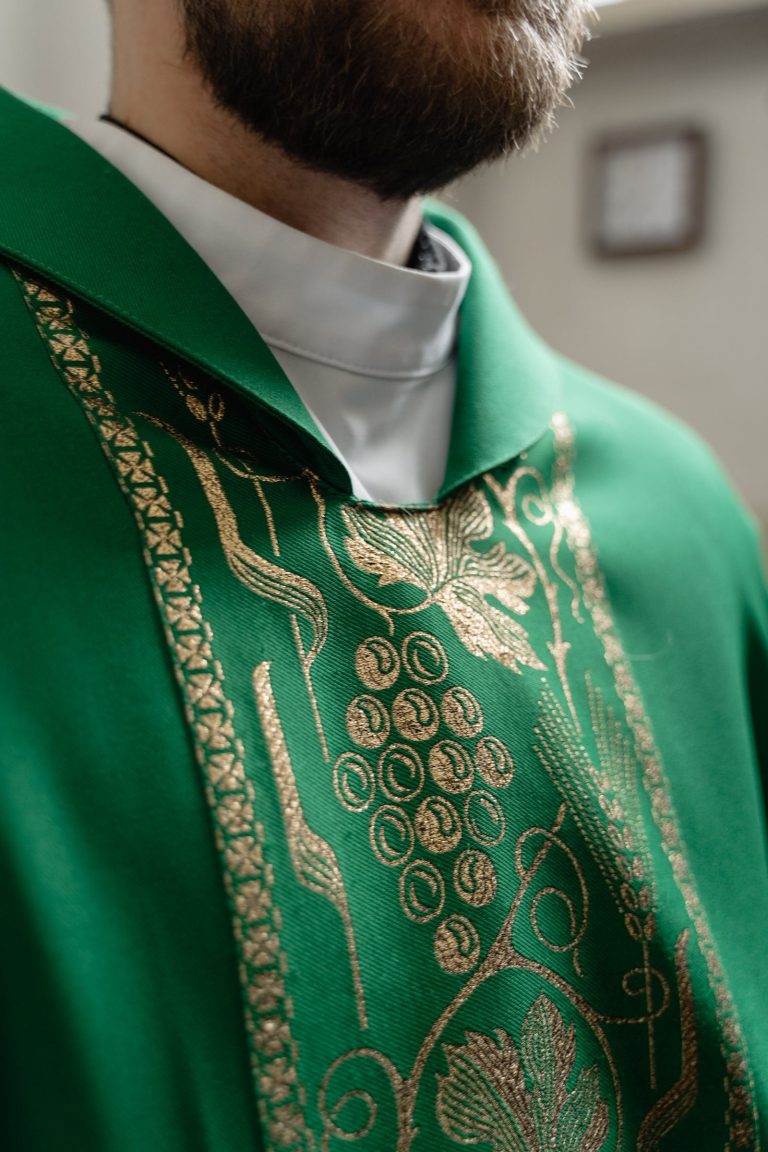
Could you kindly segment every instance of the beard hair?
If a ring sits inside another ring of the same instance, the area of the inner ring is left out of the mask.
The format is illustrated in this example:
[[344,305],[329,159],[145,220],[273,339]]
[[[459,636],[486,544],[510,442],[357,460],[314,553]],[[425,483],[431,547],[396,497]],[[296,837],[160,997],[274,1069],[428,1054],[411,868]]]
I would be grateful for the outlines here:
[[537,144],[553,125],[555,113],[580,70],[579,49],[586,38],[591,7],[586,0],[180,0],[188,54],[218,104],[246,127],[310,170],[332,174],[372,190],[381,200],[404,200],[431,193],[477,167]]

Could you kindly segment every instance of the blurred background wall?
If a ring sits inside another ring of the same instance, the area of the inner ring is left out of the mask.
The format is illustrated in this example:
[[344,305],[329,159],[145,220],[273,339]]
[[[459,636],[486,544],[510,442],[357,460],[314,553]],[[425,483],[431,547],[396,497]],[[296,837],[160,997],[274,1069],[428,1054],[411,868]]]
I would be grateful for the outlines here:
[[[523,312],[550,343],[580,362],[651,397],[686,420],[713,445],[752,508],[768,523],[768,0],[625,0],[602,7],[600,25],[585,54],[590,62],[584,80],[573,92],[574,108],[561,111],[558,131],[539,152],[472,174],[443,196],[471,217],[491,247]],[[683,123],[703,130],[709,145],[706,224],[702,243],[685,253],[604,260],[594,256],[589,246],[590,162],[594,141],[608,131],[625,131]],[[0,84],[82,115],[96,115],[104,109],[108,82],[108,25],[105,0],[0,0]]]
[[95,115],[104,111],[109,79],[109,26],[107,0],[0,0],[0,84],[43,102],[66,108],[83,115]]
[[[751,505],[768,523],[768,6],[729,5],[734,11],[713,13],[718,4],[683,5],[628,2],[604,9],[596,37],[585,49],[590,65],[573,95],[574,108],[561,111],[558,131],[538,152],[468,177],[454,190],[453,202],[473,220],[495,253],[516,298],[533,325],[559,349],[576,360],[651,397],[685,419],[711,442]],[[595,258],[590,249],[588,229],[591,145],[602,133],[681,123],[702,128],[709,143],[705,228],[702,244],[688,252],[608,260]]]

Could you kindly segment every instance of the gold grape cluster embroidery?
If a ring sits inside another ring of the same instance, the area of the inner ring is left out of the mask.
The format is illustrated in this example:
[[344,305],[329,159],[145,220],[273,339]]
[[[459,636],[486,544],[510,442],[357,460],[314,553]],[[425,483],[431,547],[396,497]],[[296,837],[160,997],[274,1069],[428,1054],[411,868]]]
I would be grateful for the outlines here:
[[[334,789],[341,805],[354,815],[366,814],[371,850],[381,865],[400,870],[399,887],[400,908],[413,923],[430,924],[440,918],[446,903],[445,869],[438,868],[432,860],[453,855],[451,870],[454,891],[467,908],[481,908],[491,903],[497,892],[497,870],[487,850],[501,844],[507,828],[503,808],[495,792],[508,788],[515,769],[510,751],[498,737],[485,733],[485,720],[479,700],[464,686],[444,687],[450,670],[444,646],[427,632],[413,631],[405,637],[399,649],[385,636],[373,636],[360,643],[355,654],[355,671],[365,691],[353,699],[346,710],[346,729],[357,750],[344,752],[334,763]],[[480,959],[480,937],[469,915],[454,913],[440,920],[434,931],[434,954],[439,965],[450,974],[468,973]],[[381,694],[397,690],[389,707]]]

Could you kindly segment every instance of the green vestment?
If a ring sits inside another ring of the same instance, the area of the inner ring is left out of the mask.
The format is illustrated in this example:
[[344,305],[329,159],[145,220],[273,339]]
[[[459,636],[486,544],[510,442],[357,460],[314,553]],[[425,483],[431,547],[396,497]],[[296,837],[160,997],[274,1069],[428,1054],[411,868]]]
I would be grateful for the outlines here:
[[768,618],[756,530],[707,450],[687,430],[646,402],[563,361],[525,327],[471,226],[434,202],[426,213],[467,251],[475,268],[461,315],[458,391],[446,481],[434,506],[385,508],[360,501],[276,362],[240,309],[167,221],[112,167],[51,117],[0,95],[0,303],[3,659],[0,663],[0,1048],[3,1063],[0,1147],[11,1152],[238,1152],[257,1149],[447,1152],[465,1145],[501,1152],[707,1152],[768,1147],[767,901],[764,800]]

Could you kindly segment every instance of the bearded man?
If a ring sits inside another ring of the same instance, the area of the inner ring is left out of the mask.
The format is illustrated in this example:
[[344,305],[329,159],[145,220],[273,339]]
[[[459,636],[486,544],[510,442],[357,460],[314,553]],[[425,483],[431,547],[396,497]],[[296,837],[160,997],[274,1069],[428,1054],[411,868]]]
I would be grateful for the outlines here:
[[683,427],[644,401],[564,361],[525,326],[471,225],[428,195],[481,164],[525,149],[549,127],[575,73],[589,14],[577,0],[114,0],[114,81],[108,117],[66,123],[7,94],[0,95],[0,349],[5,372],[2,430],[4,658],[1,662],[0,887],[3,902],[1,1147],[18,1152],[241,1152],[255,1150],[446,1152],[467,1144],[502,1152],[760,1149],[768,1129],[766,833],[759,769],[767,758],[768,615],[755,528],[708,451]]

